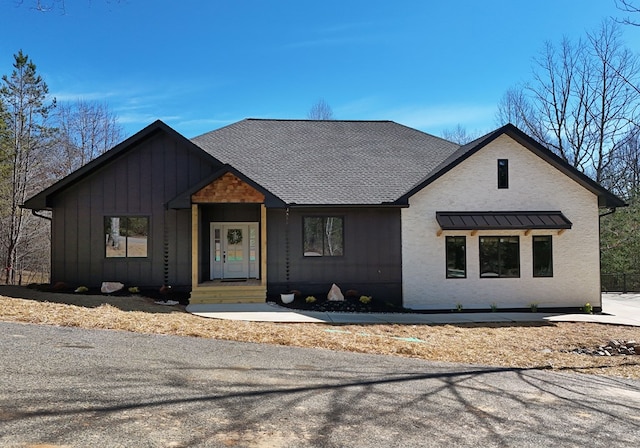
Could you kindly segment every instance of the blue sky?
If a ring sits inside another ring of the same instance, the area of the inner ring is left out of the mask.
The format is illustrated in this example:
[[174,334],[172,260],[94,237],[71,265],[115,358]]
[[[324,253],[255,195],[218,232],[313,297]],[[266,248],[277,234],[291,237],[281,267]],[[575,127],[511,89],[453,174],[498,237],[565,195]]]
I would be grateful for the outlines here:
[[[431,1],[325,0],[321,1],[289,0],[67,0],[64,12],[59,6],[44,14],[31,8],[33,0],[0,0],[0,74],[10,74],[14,55],[20,48],[31,57],[58,101],[81,99],[105,101],[119,118],[129,136],[159,118],[189,138],[245,118],[305,118],[312,105],[322,97],[332,108],[336,119],[390,119],[437,135],[460,124],[470,132],[486,132],[496,127],[495,115],[498,101],[507,89],[530,78],[531,63],[545,41],[557,42],[564,36],[577,39],[609,17],[623,15],[612,0],[484,0]],[[625,26],[622,34],[629,47],[640,52],[640,28]]]

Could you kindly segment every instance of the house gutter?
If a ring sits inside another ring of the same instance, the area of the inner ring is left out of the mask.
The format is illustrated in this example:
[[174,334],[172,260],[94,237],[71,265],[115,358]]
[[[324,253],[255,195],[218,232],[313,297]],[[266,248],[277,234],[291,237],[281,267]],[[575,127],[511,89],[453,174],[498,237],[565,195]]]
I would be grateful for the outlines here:
[[617,208],[615,207],[605,213],[601,214],[599,214],[599,218],[601,218],[612,214],[616,212]]
[[39,214],[38,213],[39,210],[31,209],[32,215],[33,215],[39,218],[46,219],[44,220],[52,221],[52,219],[51,217]]

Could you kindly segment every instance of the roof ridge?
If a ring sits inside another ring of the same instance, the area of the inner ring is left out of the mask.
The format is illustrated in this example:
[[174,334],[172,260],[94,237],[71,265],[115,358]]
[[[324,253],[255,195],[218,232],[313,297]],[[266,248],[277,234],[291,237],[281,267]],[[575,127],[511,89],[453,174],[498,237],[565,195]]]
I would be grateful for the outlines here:
[[394,123],[394,120],[370,120],[348,119],[303,119],[289,118],[291,119],[283,118],[254,118],[250,117],[243,120],[244,121],[263,121],[286,122],[348,122],[365,123],[369,122],[374,123]]

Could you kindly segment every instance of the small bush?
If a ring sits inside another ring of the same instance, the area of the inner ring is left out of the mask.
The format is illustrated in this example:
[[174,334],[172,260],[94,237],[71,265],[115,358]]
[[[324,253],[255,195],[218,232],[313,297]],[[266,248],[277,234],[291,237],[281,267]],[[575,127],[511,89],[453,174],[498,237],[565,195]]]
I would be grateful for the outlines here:
[[369,296],[362,295],[361,297],[360,295],[359,301],[363,304],[368,304],[371,302],[372,298],[373,297]]
[[310,304],[316,302],[317,299],[313,296],[309,296],[305,298],[305,302]]

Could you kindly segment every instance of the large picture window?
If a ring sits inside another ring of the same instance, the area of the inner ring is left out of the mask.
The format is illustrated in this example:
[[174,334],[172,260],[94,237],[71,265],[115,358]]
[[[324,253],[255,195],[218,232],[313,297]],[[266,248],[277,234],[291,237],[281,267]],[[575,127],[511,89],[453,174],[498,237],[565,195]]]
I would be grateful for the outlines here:
[[553,277],[552,246],[552,237],[550,236],[533,236],[533,277]]
[[303,217],[303,244],[304,256],[342,256],[344,247],[343,236],[343,217]]
[[498,237],[490,236],[483,236],[479,238],[480,278],[498,277],[505,278],[512,278],[520,276],[519,250],[519,237],[515,236],[502,236]]
[[466,278],[466,236],[446,236],[446,278]]
[[104,232],[106,239],[105,257],[109,258],[143,258],[148,256],[149,217],[136,216],[110,216],[104,218]]

